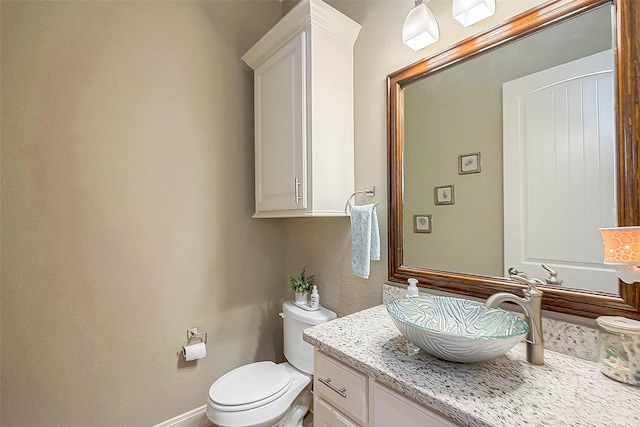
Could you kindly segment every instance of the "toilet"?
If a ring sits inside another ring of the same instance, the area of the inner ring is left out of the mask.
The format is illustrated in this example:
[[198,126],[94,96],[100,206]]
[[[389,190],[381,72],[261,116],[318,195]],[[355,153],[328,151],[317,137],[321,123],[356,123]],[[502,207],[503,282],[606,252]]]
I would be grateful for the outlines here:
[[291,301],[283,303],[283,312],[279,314],[283,317],[284,353],[287,362],[276,364],[270,361],[257,362],[238,367],[223,375],[210,387],[206,412],[208,419],[218,427],[294,427],[301,426],[302,420],[308,409],[311,399],[309,390],[313,372],[313,346],[303,341],[303,332],[306,328],[332,320],[337,317],[336,313],[323,307],[313,311],[298,306]]

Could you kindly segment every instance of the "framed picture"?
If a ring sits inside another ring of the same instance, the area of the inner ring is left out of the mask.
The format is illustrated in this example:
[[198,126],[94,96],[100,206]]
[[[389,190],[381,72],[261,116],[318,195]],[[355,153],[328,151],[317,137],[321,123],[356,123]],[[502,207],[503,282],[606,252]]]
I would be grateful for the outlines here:
[[435,205],[451,205],[455,203],[454,190],[454,185],[448,185],[446,186],[435,187],[434,191]]
[[413,219],[414,227],[414,233],[432,233],[432,214],[420,214],[418,215],[414,215]]
[[459,156],[458,173],[462,175],[463,174],[469,174],[478,173],[481,171],[480,154],[479,152],[477,153],[472,153],[461,155]]

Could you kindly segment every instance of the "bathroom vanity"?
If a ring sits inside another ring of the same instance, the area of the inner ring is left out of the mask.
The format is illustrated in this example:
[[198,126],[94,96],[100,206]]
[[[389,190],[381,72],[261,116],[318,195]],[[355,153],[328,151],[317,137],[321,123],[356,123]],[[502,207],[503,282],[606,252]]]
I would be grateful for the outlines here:
[[385,306],[381,305],[305,330],[304,339],[316,348],[314,383],[315,425],[372,426],[512,426],[640,426],[640,388],[619,383],[604,376],[596,363],[549,350],[545,350],[545,364],[537,367],[526,362],[525,344],[519,344],[505,355],[485,362],[461,364],[440,360],[415,347],[400,334],[387,313]]
[[316,350],[315,355],[314,399],[314,426],[319,427],[337,426],[354,427],[361,425],[385,427],[383,426],[400,425],[404,427],[451,427],[461,425],[446,418],[424,406],[418,404],[380,383],[376,379],[354,369]]

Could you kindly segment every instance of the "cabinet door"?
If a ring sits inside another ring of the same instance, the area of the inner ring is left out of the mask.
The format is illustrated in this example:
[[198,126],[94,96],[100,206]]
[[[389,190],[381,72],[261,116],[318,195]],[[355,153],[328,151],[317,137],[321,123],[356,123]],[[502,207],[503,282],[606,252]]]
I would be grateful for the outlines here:
[[372,427],[387,427],[391,426],[414,427],[455,427],[459,425],[439,414],[417,404],[409,400],[389,389],[375,382],[372,387],[371,396],[372,401],[371,404],[372,409],[371,422]]
[[314,405],[314,427],[358,427],[358,425],[354,423],[344,415],[320,398],[316,398]]
[[306,106],[306,33],[302,32],[288,42],[262,64],[256,68],[254,73],[256,174],[256,211],[297,210],[307,208],[307,184],[306,157],[307,153]]

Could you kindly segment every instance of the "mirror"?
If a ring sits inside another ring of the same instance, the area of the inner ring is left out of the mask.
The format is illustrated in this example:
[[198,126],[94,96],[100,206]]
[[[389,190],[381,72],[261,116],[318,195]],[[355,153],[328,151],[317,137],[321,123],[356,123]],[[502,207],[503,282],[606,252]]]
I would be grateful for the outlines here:
[[[552,31],[570,21],[578,22],[586,16],[611,11],[606,5],[613,5],[615,17],[615,34],[613,42],[616,70],[615,89],[616,157],[612,159],[616,170],[617,221],[619,225],[639,225],[638,131],[638,116],[639,90],[637,86],[639,49],[637,37],[626,37],[627,34],[637,34],[640,5],[630,0],[607,1],[597,0],[554,0],[533,9],[479,35],[465,40],[442,52],[397,71],[388,77],[389,149],[389,281],[405,283],[408,277],[417,277],[423,287],[485,298],[496,292],[505,291],[520,293],[521,286],[499,276],[504,267],[499,259],[497,268],[487,269],[484,261],[475,266],[465,262],[470,256],[463,257],[459,265],[421,262],[407,243],[407,233],[414,237],[415,227],[431,228],[431,219],[439,219],[432,226],[442,225],[442,219],[418,217],[422,223],[413,220],[413,215],[420,212],[409,206],[409,174],[421,172],[405,168],[414,156],[408,144],[414,144],[406,121],[415,120],[412,91],[421,84],[429,82],[435,99],[437,89],[446,75],[459,66],[466,66],[477,59],[503,54],[497,50],[508,49],[516,43],[535,39],[539,30]],[[640,294],[636,285],[626,285],[620,281],[618,293],[601,290],[582,290],[575,286],[558,288],[553,286],[544,287],[544,309],[590,317],[616,314],[640,319]],[[429,180],[422,192],[422,197],[430,197],[433,205],[455,203],[456,187],[451,180],[443,182]],[[466,151],[462,146],[459,154],[469,161],[466,172],[481,168],[483,174],[488,177],[496,165],[502,166],[501,152],[497,161],[482,153],[483,149]],[[491,244],[482,238],[483,248],[472,246],[478,239],[467,242],[475,251],[498,252],[501,259],[501,250],[484,250]],[[495,210],[495,216],[502,217],[502,194],[498,194]],[[544,270],[528,272],[533,276],[545,278]],[[502,231],[494,227],[491,232],[502,241]],[[502,171],[494,172],[499,175],[498,186],[502,192]],[[428,138],[422,130],[417,139],[423,141]],[[448,83],[442,85],[452,91],[455,86]],[[592,52],[574,52],[580,57]],[[460,180],[470,177],[460,173]],[[433,211],[447,207],[434,206]],[[432,254],[443,247],[437,245]],[[457,120],[466,116],[458,113]],[[597,46],[595,52],[602,50],[602,46]],[[442,139],[437,134],[431,139]]]
[[[603,247],[598,228],[617,226],[615,191],[615,150],[612,7],[606,4],[423,78],[404,87],[403,193],[403,264],[437,270],[498,277],[508,276],[508,269],[514,267],[532,277],[549,278],[549,274],[540,265],[544,263],[556,272],[564,287],[618,293],[618,279],[614,269],[603,264]],[[435,198],[435,188],[454,194],[448,204]],[[417,222],[428,214],[432,226],[426,229]]]

